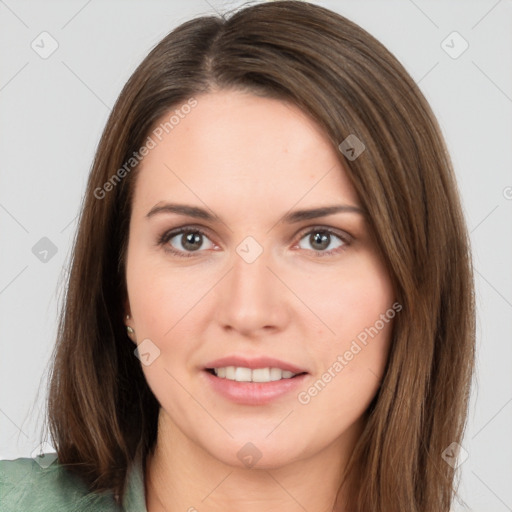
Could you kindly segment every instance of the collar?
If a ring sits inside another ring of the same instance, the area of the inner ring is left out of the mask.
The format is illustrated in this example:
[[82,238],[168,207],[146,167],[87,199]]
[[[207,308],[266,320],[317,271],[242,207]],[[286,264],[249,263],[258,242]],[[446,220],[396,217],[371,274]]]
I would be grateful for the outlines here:
[[145,497],[144,468],[143,469],[142,452],[140,444],[137,449],[136,454],[132,463],[128,469],[126,479],[127,479],[124,493],[122,499],[122,510],[126,512],[147,512]]

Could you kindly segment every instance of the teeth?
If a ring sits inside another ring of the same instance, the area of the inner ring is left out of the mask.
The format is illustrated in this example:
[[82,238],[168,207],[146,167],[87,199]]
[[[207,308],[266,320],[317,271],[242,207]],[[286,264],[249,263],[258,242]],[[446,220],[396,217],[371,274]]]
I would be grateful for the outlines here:
[[277,368],[271,368],[270,371],[270,375],[269,377],[271,381],[281,380],[279,379],[281,379],[283,375],[281,374],[283,373],[281,369]]
[[225,368],[225,372],[226,372],[225,378],[226,378],[230,380],[235,380],[235,368],[234,366],[230,366]]
[[240,382],[254,382],[263,383],[291,378],[296,375],[292,372],[278,368],[260,368],[251,370],[250,368],[229,366],[228,367],[214,368],[214,372],[217,377]]
[[239,382],[250,382],[252,379],[252,372],[250,369],[242,367],[236,367],[235,372],[235,376],[234,380],[238,381]]
[[271,380],[270,377],[270,369],[268,368],[259,368],[261,369],[256,369],[252,370],[252,381],[255,382],[268,382]]

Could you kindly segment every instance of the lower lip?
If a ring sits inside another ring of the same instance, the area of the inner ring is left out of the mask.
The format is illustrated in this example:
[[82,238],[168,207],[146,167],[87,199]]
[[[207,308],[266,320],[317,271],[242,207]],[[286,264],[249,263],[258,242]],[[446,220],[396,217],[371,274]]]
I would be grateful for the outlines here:
[[240,382],[218,377],[205,370],[202,372],[205,376],[209,384],[214,391],[233,402],[246,405],[263,405],[271,402],[293,391],[302,386],[308,374],[302,374],[292,378],[263,383],[247,382]]

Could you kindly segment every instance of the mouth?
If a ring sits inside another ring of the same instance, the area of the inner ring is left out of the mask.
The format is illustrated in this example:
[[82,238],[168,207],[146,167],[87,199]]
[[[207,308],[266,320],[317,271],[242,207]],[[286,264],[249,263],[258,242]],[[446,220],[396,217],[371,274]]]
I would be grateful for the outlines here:
[[304,375],[308,372],[301,372],[295,373],[291,371],[276,367],[249,368],[241,366],[221,366],[223,367],[210,368],[206,368],[206,371],[215,376],[222,379],[239,382],[267,383],[279,381],[285,379],[292,379],[298,376]]
[[266,405],[279,399],[284,400],[292,398],[292,391],[296,391],[305,384],[305,380],[310,373],[301,368],[292,364],[272,358],[261,357],[256,359],[249,359],[242,357],[228,357],[209,362],[202,372],[208,387],[216,396],[226,399],[235,404],[250,405]]

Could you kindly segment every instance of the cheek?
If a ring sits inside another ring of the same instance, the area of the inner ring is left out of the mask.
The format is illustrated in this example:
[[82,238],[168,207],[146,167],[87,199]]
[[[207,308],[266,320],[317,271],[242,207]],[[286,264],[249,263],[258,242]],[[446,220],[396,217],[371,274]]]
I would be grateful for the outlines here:
[[202,279],[192,283],[187,268],[173,268],[167,261],[161,251],[152,255],[135,247],[128,260],[127,271],[127,283],[130,305],[140,333],[147,337],[153,336],[158,339],[167,339],[179,320],[191,310],[204,293],[202,289],[208,285]]
[[169,396],[181,396],[183,390],[178,383],[185,381],[189,372],[194,370],[195,359],[191,356],[198,350],[202,338],[196,334],[202,331],[201,325],[202,298],[207,298],[207,292],[212,286],[212,276],[204,275],[205,279],[192,279],[186,268],[172,268],[162,255],[152,257],[134,250],[127,266],[127,280],[130,305],[136,324],[137,343],[145,342],[156,356],[149,365],[141,366],[147,381],[159,401]]
[[[333,425],[343,425],[347,426],[358,418],[365,412],[378,390],[385,369],[390,347],[393,319],[390,318],[387,323],[382,321],[384,326],[380,329],[372,325],[362,330],[358,336],[341,338],[323,354],[324,365],[310,382],[307,388],[301,390],[297,398],[309,418],[329,418]],[[377,326],[381,327],[380,320]]]
[[316,300],[313,309],[323,321],[324,327],[317,333],[314,352],[319,364],[316,368],[316,379],[312,386],[305,390],[304,402],[314,401],[319,414],[323,410],[327,411],[334,406],[345,412],[352,410],[354,415],[362,413],[370,402],[378,388],[388,357],[391,339],[393,320],[397,313],[393,307],[394,295],[391,281],[378,260],[370,257],[357,259],[357,264],[337,272],[336,277],[316,284],[314,296]]
[[330,272],[319,273],[317,277],[303,281],[302,295],[307,297],[312,311],[323,321],[325,338],[330,338],[330,347],[335,346],[337,350],[341,350],[347,342],[364,332],[366,328],[373,326],[392,306],[394,298],[394,294],[389,276],[378,259],[371,253],[366,254],[358,253],[348,258],[342,265]]

